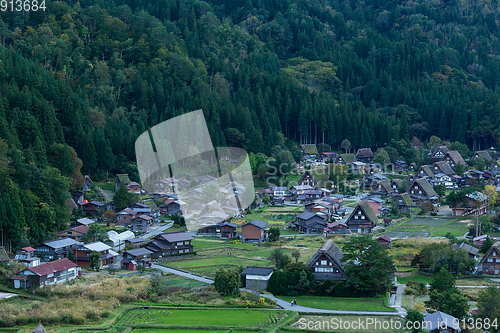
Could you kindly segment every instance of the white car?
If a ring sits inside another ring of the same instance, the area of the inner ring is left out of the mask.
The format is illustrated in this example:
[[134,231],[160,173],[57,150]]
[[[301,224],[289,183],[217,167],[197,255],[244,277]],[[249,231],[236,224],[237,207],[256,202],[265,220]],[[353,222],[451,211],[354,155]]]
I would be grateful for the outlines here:
[[333,214],[332,217],[336,220],[341,220],[341,217],[339,215]]

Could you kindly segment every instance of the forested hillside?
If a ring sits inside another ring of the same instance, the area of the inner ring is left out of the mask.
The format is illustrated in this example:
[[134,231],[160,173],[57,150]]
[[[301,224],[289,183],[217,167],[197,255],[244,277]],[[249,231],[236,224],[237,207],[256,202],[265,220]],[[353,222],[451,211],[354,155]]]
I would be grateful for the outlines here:
[[[63,212],[63,194],[81,184],[81,171],[99,179],[108,172],[126,172],[137,181],[134,146],[136,138],[150,126],[189,111],[203,108],[214,146],[240,146],[250,152],[271,155],[279,151],[272,147],[285,144],[294,153],[300,143],[327,143],[337,150],[343,139],[348,138],[354,148],[379,146],[415,136],[424,141],[434,134],[445,140],[461,142],[476,150],[500,143],[500,92],[497,88],[500,76],[498,15],[500,11],[497,1],[394,1],[208,0],[85,1],[46,2],[47,10],[27,13],[0,12],[0,137],[5,140],[3,182],[11,185],[0,188],[1,199],[24,226],[23,236],[12,236],[7,227],[16,219],[0,216],[2,231],[20,244],[22,239],[36,240],[60,227],[67,218]],[[27,213],[39,217],[38,232],[31,231]],[[65,185],[56,188],[49,183],[59,181]],[[0,215],[8,212],[0,204]]]

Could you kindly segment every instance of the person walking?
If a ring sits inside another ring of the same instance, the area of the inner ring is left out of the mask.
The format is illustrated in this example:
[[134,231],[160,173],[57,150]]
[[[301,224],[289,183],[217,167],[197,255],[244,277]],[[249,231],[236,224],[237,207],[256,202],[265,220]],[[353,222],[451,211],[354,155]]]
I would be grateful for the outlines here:
[[291,305],[293,308],[294,303],[293,299],[292,301],[291,299]]

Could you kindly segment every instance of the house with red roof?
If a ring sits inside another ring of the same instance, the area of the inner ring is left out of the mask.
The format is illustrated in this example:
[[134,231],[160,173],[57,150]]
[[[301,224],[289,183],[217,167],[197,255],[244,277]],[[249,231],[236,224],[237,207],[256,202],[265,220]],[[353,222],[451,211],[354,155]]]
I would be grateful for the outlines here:
[[125,186],[128,190],[128,192],[133,193],[140,194],[141,192],[141,185],[136,182],[130,182]]
[[119,226],[128,227],[131,223],[132,219],[137,215],[137,212],[130,208],[125,208],[125,209],[117,213],[115,219],[115,226]]
[[76,279],[80,275],[81,269],[80,267],[68,259],[64,258],[33,267],[29,267],[18,273],[12,278],[14,281],[14,286],[16,289],[23,288],[42,288],[47,285],[57,284]]
[[387,236],[384,235],[379,237],[378,236],[377,241],[378,243],[383,246],[390,246],[392,243],[392,239]]

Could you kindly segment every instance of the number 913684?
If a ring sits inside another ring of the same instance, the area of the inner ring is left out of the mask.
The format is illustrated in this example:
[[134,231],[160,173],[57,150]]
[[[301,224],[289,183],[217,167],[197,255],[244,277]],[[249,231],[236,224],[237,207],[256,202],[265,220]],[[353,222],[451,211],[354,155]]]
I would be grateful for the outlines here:
[[45,0],[0,0],[0,11],[4,12],[9,11],[14,12],[20,12],[41,11],[45,11],[46,7]]

